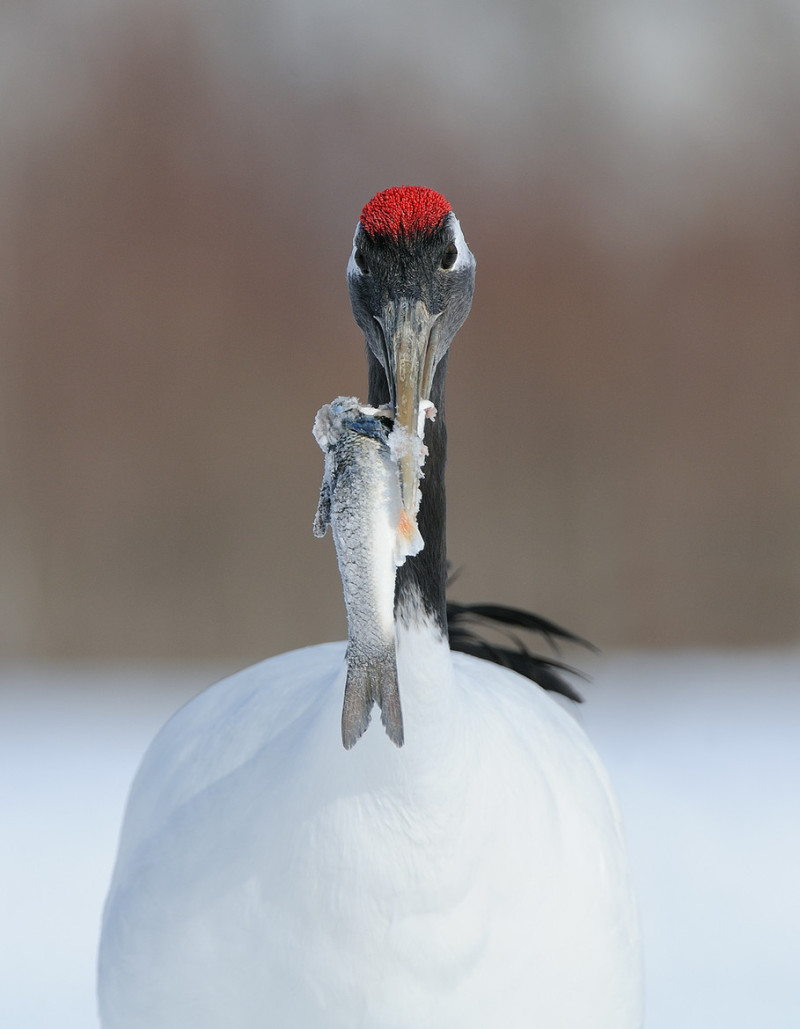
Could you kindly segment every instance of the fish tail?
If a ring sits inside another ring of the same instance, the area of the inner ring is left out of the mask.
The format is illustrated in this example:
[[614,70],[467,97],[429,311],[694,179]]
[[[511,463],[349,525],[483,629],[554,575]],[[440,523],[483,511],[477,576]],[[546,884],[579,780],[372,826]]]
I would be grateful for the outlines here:
[[363,664],[349,660],[346,678],[342,716],[342,740],[346,749],[351,749],[369,726],[373,704],[377,703],[381,709],[381,720],[390,739],[399,747],[403,745],[404,737],[395,658],[393,652],[385,658]]
[[378,685],[376,699],[381,709],[381,720],[388,736],[397,747],[403,746],[404,740],[404,730],[398,683],[397,670],[395,657],[393,652],[390,658],[382,665]]

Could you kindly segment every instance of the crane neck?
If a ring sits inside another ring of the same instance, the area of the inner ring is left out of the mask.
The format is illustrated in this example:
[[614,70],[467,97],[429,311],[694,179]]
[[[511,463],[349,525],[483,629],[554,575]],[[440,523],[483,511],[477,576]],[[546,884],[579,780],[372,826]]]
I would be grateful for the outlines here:
[[[418,523],[425,547],[418,555],[407,559],[397,572],[395,592],[395,617],[402,624],[411,626],[428,622],[446,639],[447,635],[446,592],[447,581],[445,472],[447,448],[447,433],[444,408],[444,389],[447,359],[446,354],[437,367],[430,398],[438,411],[435,420],[426,422],[424,441],[428,451],[424,467]],[[369,378],[369,404],[376,406],[389,402],[388,386],[383,368],[368,350]]]

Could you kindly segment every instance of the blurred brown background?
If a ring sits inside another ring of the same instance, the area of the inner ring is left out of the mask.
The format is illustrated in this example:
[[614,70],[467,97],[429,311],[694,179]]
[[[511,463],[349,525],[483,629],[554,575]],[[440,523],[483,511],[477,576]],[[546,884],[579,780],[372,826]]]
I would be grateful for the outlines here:
[[0,16],[0,238],[3,326],[0,342],[0,653],[7,659],[84,657],[250,659],[344,634],[345,621],[332,544],[310,535],[323,461],[310,432],[315,410],[335,394],[365,391],[363,344],[349,312],[344,273],[359,209],[378,189],[405,182],[431,185],[450,198],[480,265],[473,314],[454,345],[449,378],[449,550],[460,575],[454,596],[532,606],[603,646],[749,645],[798,641],[800,619],[800,4],[775,0],[518,3],[511,0],[419,0],[401,4],[224,0],[72,0],[5,5]]

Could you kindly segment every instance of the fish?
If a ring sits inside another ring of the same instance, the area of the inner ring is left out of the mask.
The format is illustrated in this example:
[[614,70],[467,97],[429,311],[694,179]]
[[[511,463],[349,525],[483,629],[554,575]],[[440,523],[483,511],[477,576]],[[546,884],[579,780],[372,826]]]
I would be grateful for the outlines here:
[[403,718],[399,692],[395,643],[394,604],[396,569],[407,556],[408,542],[403,533],[403,508],[398,464],[390,445],[392,407],[374,408],[362,405],[357,397],[340,397],[320,409],[315,419],[313,433],[325,456],[325,469],[313,526],[314,535],[321,539],[331,526],[342,583],[348,623],[347,668],[341,726],[343,746],[350,750],[367,729],[375,703],[379,706],[385,732],[397,747],[404,745]]

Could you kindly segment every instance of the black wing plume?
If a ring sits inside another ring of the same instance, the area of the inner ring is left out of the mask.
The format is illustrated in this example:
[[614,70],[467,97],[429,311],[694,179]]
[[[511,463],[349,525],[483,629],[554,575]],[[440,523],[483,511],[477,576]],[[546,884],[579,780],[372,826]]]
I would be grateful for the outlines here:
[[[585,639],[538,615],[524,610],[497,604],[463,604],[447,601],[447,616],[450,648],[502,665],[536,682],[546,690],[558,693],[576,702],[582,702],[583,698],[564,676],[571,674],[587,680],[586,675],[557,659],[531,653],[513,630],[536,632],[543,636],[553,650],[559,654],[559,640],[576,644],[596,652],[597,648]],[[498,644],[486,639],[479,631],[488,628],[503,634],[513,646]]]

